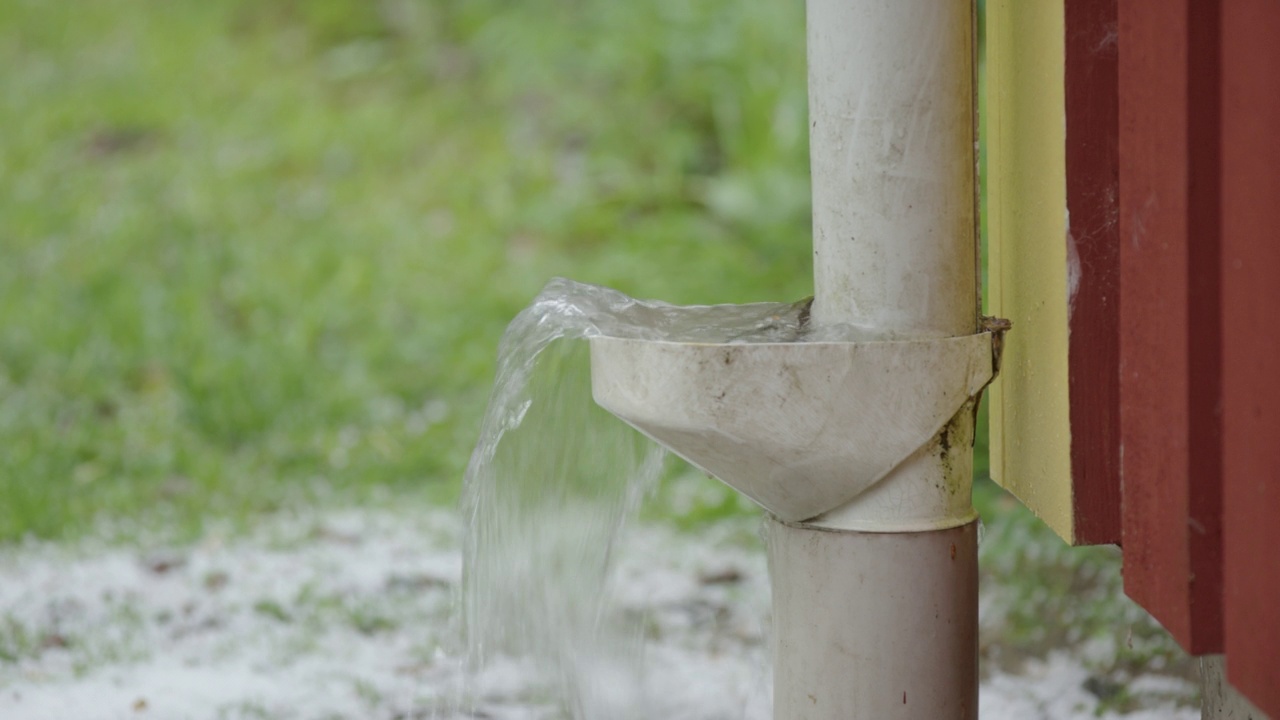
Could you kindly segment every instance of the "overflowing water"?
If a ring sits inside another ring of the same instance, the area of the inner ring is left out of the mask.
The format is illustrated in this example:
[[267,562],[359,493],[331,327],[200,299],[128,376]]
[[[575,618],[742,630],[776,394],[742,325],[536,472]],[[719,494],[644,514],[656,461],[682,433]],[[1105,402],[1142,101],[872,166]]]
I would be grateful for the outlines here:
[[663,469],[664,451],[592,403],[587,339],[599,336],[710,343],[787,342],[800,338],[807,319],[808,302],[684,307],[634,299],[606,288],[556,278],[510,324],[500,344],[496,381],[466,477],[463,606],[467,660],[473,674],[501,666],[518,667],[522,676],[535,675],[543,704],[558,717],[580,720],[654,720],[654,703],[643,660],[644,618],[628,617],[617,607],[611,562],[629,524]]

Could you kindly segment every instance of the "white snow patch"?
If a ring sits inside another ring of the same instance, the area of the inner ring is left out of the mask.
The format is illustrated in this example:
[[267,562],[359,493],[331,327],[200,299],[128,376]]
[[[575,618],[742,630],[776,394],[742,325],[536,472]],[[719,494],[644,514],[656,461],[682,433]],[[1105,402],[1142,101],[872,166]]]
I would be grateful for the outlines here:
[[[0,717],[7,720],[236,719],[308,720],[444,718],[464,679],[456,647],[455,597],[461,571],[457,522],[450,513],[438,510],[418,514],[360,511],[274,518],[249,537],[231,541],[213,537],[192,547],[102,548],[89,541],[75,546],[31,543],[0,549]],[[645,526],[631,534],[617,568],[616,594],[624,611],[643,615],[648,629],[645,682],[664,703],[653,711],[663,720],[767,720],[770,716],[767,613],[769,588],[763,553],[741,542],[742,525],[725,524],[695,536]],[[1060,653],[1031,664],[1025,676],[996,675],[983,684],[980,708],[984,720],[1115,717],[1095,714],[1096,699],[1083,688],[1088,674],[1079,658]],[[486,716],[499,720],[532,720],[550,715],[530,694],[537,668],[511,661],[491,666],[474,686]],[[1168,705],[1130,714],[1130,720],[1198,717],[1197,711]],[[1148,679],[1147,690],[1177,692],[1167,680]],[[605,687],[612,668],[593,668]]]

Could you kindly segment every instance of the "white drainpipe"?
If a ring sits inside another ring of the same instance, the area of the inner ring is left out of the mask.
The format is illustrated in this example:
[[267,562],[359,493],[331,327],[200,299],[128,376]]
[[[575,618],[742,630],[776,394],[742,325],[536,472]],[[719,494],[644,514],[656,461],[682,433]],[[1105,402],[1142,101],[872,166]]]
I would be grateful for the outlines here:
[[851,326],[865,342],[717,345],[597,338],[592,341],[593,387],[597,402],[677,453],[765,506],[774,599],[775,720],[959,719],[977,717],[977,531],[970,499],[974,403],[993,373],[991,336],[978,332],[972,0],[807,0],[815,277],[814,326]]
[[[975,177],[974,10],[970,0],[807,0],[815,277],[814,322],[852,324],[883,338],[919,338],[969,335],[978,331]],[[769,522],[774,599],[776,719],[897,718],[977,718],[977,533],[971,498],[973,413],[966,407],[950,423],[946,445],[937,437],[866,493],[805,525]],[[918,532],[922,514],[938,529]]]

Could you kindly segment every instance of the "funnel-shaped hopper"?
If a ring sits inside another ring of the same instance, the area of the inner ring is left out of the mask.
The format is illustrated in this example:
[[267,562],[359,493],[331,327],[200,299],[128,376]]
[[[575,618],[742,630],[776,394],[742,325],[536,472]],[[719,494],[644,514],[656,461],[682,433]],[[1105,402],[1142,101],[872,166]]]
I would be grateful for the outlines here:
[[597,403],[678,455],[745,494],[784,521],[803,521],[845,504],[870,487],[937,434],[967,400],[982,390],[992,377],[991,335],[922,340],[834,343],[700,344],[600,337],[591,339],[592,392]]

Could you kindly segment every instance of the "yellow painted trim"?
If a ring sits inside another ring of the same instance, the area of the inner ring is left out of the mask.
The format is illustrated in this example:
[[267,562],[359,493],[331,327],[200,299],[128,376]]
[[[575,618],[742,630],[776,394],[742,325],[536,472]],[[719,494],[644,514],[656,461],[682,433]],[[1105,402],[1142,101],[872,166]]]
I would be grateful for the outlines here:
[[1063,0],[989,0],[987,4],[986,109],[988,161],[989,300],[992,313],[1014,321],[1006,340],[1001,375],[991,390],[991,465],[993,477],[1070,542],[1073,538],[1073,520],[1068,381],[1067,234],[1065,163],[1064,30]]

